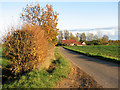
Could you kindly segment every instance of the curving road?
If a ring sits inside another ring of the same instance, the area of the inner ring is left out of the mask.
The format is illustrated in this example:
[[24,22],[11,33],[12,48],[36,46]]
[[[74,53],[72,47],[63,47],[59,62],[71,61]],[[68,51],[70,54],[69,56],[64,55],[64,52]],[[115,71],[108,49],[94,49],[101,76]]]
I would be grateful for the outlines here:
[[101,85],[105,88],[118,88],[118,65],[116,64],[104,61],[93,58],[83,55],[70,51],[61,47],[59,47],[59,49],[63,55],[67,58],[73,63],[75,64],[80,68],[91,76]]

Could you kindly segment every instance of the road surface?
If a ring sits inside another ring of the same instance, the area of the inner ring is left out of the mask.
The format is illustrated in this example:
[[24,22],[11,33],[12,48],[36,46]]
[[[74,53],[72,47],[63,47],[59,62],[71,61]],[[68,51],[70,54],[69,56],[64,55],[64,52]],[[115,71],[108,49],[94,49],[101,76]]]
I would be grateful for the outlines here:
[[118,65],[113,63],[100,60],[94,58],[79,54],[80,53],[76,53],[69,50],[65,49],[61,47],[59,47],[60,50],[63,55],[67,58],[73,63],[75,64],[80,68],[91,76],[101,85],[105,88],[118,88]]

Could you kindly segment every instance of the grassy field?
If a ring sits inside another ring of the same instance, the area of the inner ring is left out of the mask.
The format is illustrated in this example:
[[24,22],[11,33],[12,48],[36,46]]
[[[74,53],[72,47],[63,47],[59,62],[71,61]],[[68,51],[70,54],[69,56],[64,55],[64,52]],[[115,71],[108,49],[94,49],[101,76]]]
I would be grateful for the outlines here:
[[82,53],[88,56],[93,56],[98,57],[102,59],[103,57],[104,61],[106,58],[106,60],[111,59],[115,61],[120,61],[120,58],[118,52],[119,46],[117,45],[108,45],[110,46],[102,45],[97,45],[93,46],[65,46],[63,47],[74,51],[76,51]]
[[71,67],[69,62],[63,57],[61,55],[58,50],[58,48],[56,48],[55,53],[54,52],[56,59],[57,60],[51,60],[51,63],[52,61],[51,67],[55,67],[56,68],[48,69],[49,70],[43,69],[39,71],[35,70],[25,74],[26,75],[23,75],[16,79],[12,79],[8,80],[7,81],[3,83],[3,88],[52,88],[56,86],[56,83],[62,80],[62,78],[67,78],[71,70]]

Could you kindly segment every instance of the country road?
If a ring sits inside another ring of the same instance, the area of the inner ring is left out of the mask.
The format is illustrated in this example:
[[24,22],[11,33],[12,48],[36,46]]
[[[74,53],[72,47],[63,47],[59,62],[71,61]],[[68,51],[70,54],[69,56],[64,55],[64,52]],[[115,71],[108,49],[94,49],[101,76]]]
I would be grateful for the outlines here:
[[87,57],[87,56],[76,53],[68,50],[61,47],[59,47],[60,50],[63,55],[67,58],[73,63],[75,64],[84,71],[94,78],[98,83],[99,84],[103,86],[103,88],[118,88],[118,65],[113,63],[108,62],[96,59],[91,57]]

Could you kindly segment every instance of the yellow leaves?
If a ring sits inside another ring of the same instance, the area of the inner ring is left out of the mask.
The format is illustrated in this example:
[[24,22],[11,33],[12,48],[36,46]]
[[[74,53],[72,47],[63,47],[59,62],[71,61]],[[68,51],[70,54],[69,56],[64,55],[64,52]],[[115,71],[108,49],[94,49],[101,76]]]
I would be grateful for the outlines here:
[[47,3],[46,7],[49,8],[49,5]]
[[37,53],[33,53],[34,57],[36,54]]
[[37,11],[34,11],[35,14],[37,14]]
[[50,5],[50,9],[52,9],[52,7],[54,6]]
[[29,12],[29,9],[27,9],[27,12]]
[[29,18],[29,15],[26,15],[27,18]]
[[40,6],[41,5],[37,4],[37,8],[40,8]]
[[[52,39],[55,39],[57,35],[58,34],[54,34],[57,32],[50,32],[53,31],[57,30],[57,23],[58,25],[57,21],[58,21],[57,17],[58,13],[53,11],[53,7],[54,6],[50,5],[47,4],[45,8],[41,8],[41,11],[40,9],[40,5],[38,4],[34,6],[33,5],[29,5],[32,7],[27,7],[25,8],[27,12],[24,11],[23,13],[26,15],[23,16],[22,14],[23,18],[23,22],[24,21],[26,20],[29,24],[30,23],[34,25],[32,26],[37,25],[39,24],[40,28],[41,26],[42,28],[45,32],[45,37],[49,37],[49,39],[48,40],[52,42],[51,38]],[[48,28],[52,30],[50,31],[48,31]]]
[[8,46],[10,46],[10,43],[8,43]]

